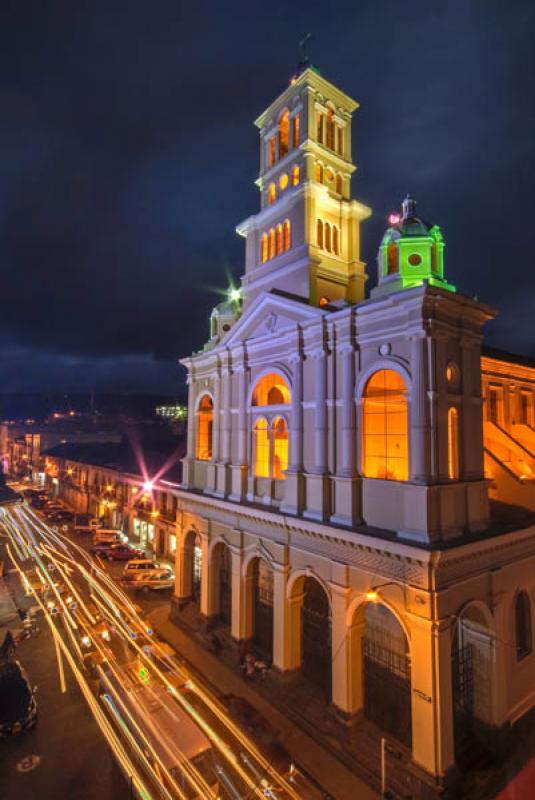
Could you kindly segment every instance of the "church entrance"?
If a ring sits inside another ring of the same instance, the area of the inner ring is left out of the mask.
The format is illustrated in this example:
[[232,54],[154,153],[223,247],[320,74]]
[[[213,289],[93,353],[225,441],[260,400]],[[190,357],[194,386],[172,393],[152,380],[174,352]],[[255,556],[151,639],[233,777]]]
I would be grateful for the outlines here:
[[256,558],[251,564],[253,585],[254,619],[254,629],[253,641],[264,657],[271,662],[273,651],[273,573],[267,562],[261,558]]
[[365,612],[365,627],[362,642],[362,649],[364,684],[364,713],[366,718],[406,746],[411,748],[411,694],[410,663],[405,635],[394,615],[384,605],[372,603],[368,605]]
[[306,678],[319,687],[327,702],[331,702],[332,686],[331,629],[331,622],[329,600],[321,584],[312,577],[305,577],[304,582],[304,595],[301,610],[301,672]]

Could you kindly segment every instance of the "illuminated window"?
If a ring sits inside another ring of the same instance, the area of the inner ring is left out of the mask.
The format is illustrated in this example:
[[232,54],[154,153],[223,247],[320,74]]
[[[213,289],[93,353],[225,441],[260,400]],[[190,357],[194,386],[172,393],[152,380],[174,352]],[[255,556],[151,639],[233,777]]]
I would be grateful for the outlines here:
[[276,156],[275,148],[276,144],[275,137],[271,137],[269,140],[269,165],[270,167],[274,165],[275,164]]
[[329,252],[331,252],[331,227],[329,223],[325,223],[324,229],[325,243],[325,249]]
[[283,191],[287,188],[288,184],[288,176],[285,172],[280,176],[279,181],[279,186],[282,191]]
[[268,424],[266,420],[262,418],[257,421],[255,425],[254,432],[255,464],[254,473],[256,477],[269,477],[269,454],[270,448]]
[[279,122],[279,158],[283,158],[289,151],[289,112],[285,111],[282,115]]
[[282,251],[282,225],[278,223],[276,230],[276,255],[279,255]]
[[323,142],[323,124],[324,116],[321,112],[317,112],[317,141],[322,144]]
[[488,398],[488,420],[497,425],[498,421],[498,390],[495,388],[490,388]]
[[293,117],[292,124],[292,139],[293,147],[295,148],[299,145],[300,127],[300,117],[298,113]]
[[283,377],[276,373],[268,373],[261,378],[257,383],[253,391],[252,402],[252,406],[262,406],[286,404],[290,404],[290,392],[287,384]]
[[316,165],[316,181],[320,183],[323,183],[323,168],[322,164],[318,163]]
[[261,259],[262,263],[266,262],[268,258],[268,237],[266,233],[263,233],[261,239]]
[[448,475],[451,480],[457,480],[459,475],[458,442],[458,411],[453,407],[448,410]]
[[210,460],[212,457],[212,439],[213,417],[213,403],[210,395],[204,395],[201,399],[198,409],[197,416],[197,440],[196,457],[200,460]]
[[517,595],[515,601],[515,630],[516,644],[517,660],[520,660],[530,654],[532,650],[531,611],[531,604],[529,596],[526,591],[520,591]]
[[362,416],[363,427],[362,440],[362,468],[364,477],[403,481],[408,480],[408,417],[406,389],[403,379],[393,370],[379,370],[368,380],[363,397]]
[[398,250],[395,244],[392,243],[387,246],[387,260],[386,273],[387,275],[394,274],[398,273],[399,269]]
[[286,219],[283,226],[283,250],[286,251],[290,249],[291,245],[291,231],[290,220]]
[[274,183],[271,183],[268,188],[268,200],[269,204],[273,204],[275,202],[276,198],[276,187]]
[[274,257],[275,253],[275,231],[272,227],[269,232],[268,258],[271,259]]
[[337,174],[336,179],[336,191],[337,193],[342,194],[343,189],[342,180],[342,176],[339,174]]
[[280,480],[285,478],[284,472],[288,466],[288,431],[286,421],[281,417],[274,421],[272,426],[273,438],[273,465],[272,474],[274,479]]
[[339,154],[343,154],[343,129],[339,126],[337,126],[337,151]]
[[317,221],[317,245],[318,247],[323,248],[323,225],[322,221],[319,218]]
[[338,228],[337,226],[333,226],[332,231],[332,245],[333,253],[337,255],[338,255],[339,250],[338,239]]
[[333,117],[334,113],[331,107],[327,110],[326,125],[326,145],[329,149],[334,150],[334,122]]
[[299,184],[300,174],[300,170],[299,166],[295,165],[292,171],[292,185],[295,186]]
[[446,378],[449,383],[451,383],[455,380],[457,376],[457,372],[456,368],[454,364],[451,363],[447,365],[446,370]]
[[334,174],[331,169],[327,169],[325,172],[325,178],[327,182],[332,182],[334,179]]
[[529,396],[527,392],[520,392],[519,423],[527,425],[529,424],[530,416],[529,412],[530,410]]

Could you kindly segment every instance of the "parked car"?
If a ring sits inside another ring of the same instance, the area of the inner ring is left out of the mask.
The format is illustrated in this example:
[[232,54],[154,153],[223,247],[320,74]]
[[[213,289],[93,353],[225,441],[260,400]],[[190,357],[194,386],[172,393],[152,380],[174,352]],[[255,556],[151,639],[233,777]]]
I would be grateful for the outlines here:
[[132,579],[141,573],[141,574],[145,575],[161,571],[167,567],[150,559],[142,558],[140,559],[133,559],[126,564],[123,571],[123,578],[127,579],[132,577]]
[[142,550],[132,548],[128,545],[124,544],[113,543],[110,547],[106,548],[104,555],[109,560],[127,560],[140,558],[144,556],[144,554]]
[[9,660],[0,665],[0,739],[21,733],[32,728],[36,724],[38,712],[35,698],[36,688],[32,688],[25,672],[18,661]]
[[175,574],[169,569],[163,569],[159,571],[148,573],[139,573],[135,575],[128,581],[127,585],[136,591],[139,590],[146,592],[150,590],[163,590],[173,588],[175,584]]
[[89,549],[89,552],[95,555],[102,556],[106,556],[109,549],[118,543],[114,540],[110,541],[104,541],[93,544]]
[[127,537],[120,530],[114,529],[107,529],[99,527],[94,532],[93,539],[93,543],[96,544],[101,541],[115,541],[118,543],[126,543]]

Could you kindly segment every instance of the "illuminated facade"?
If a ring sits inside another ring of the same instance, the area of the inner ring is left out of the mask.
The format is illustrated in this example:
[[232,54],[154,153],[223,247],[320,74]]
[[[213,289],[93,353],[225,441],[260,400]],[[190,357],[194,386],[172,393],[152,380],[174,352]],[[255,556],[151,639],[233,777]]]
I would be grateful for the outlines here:
[[489,499],[504,475],[515,474],[522,490],[531,479],[527,455],[532,443],[534,371],[519,366],[515,390],[495,359],[481,359],[482,328],[495,312],[458,292],[444,277],[444,241],[440,229],[421,220],[411,197],[392,218],[379,248],[377,285],[364,300],[365,266],[359,258],[359,226],[371,211],[350,197],[352,113],[357,104],[308,67],[257,120],[260,136],[260,211],[237,228],[247,240],[242,309],[234,308],[227,330],[214,329],[205,349],[184,361],[189,381],[188,446],[178,504],[174,617],[178,622],[195,607],[203,623],[225,629],[236,644],[246,642],[273,662],[270,680],[297,687],[307,685],[326,701],[341,724],[385,733],[399,744],[406,783],[415,797],[439,793],[454,773],[467,738],[491,748],[535,701],[535,673],[528,624],[535,579],[535,528],[490,521]]

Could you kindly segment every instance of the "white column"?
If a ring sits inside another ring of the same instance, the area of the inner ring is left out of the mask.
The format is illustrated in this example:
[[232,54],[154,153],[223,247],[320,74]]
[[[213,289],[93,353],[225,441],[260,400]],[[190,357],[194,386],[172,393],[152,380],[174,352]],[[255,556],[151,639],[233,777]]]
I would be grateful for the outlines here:
[[349,589],[335,584],[330,584],[331,592],[332,614],[331,620],[332,652],[332,701],[335,707],[348,716],[353,710],[352,705],[351,682],[350,678],[351,664],[351,642],[346,620],[349,593]]
[[354,388],[355,382],[355,352],[352,346],[348,345],[342,349],[342,418],[341,422],[342,438],[342,448],[339,474],[345,477],[352,477],[356,474],[355,447],[356,442]]
[[221,378],[219,368],[217,368],[217,372],[214,376],[213,392],[214,396],[214,409],[212,439],[212,461],[216,463],[219,459],[220,447],[220,420],[221,398]]
[[222,374],[223,384],[223,398],[222,402],[223,408],[222,435],[221,450],[220,459],[223,464],[229,464],[231,460],[231,387],[232,375],[230,367],[225,367]]
[[246,380],[246,366],[243,364],[235,368],[238,373],[238,404],[239,414],[238,429],[239,433],[238,446],[238,465],[247,465],[247,431],[248,431],[246,407],[246,393],[247,389]]
[[211,566],[209,556],[209,539],[208,534],[200,533],[201,547],[201,565],[200,598],[200,612],[206,618],[210,617],[214,614],[213,599],[213,592],[210,591],[210,573]]
[[188,420],[187,443],[187,456],[192,459],[195,458],[195,433],[196,429],[195,408],[195,382],[192,374],[190,373],[187,378],[188,390]]
[[242,576],[243,558],[243,552],[241,547],[230,547],[231,557],[231,636],[236,641],[241,641],[250,637],[251,634],[247,627],[246,620],[246,579]]
[[327,355],[326,350],[322,349],[314,353],[314,357],[316,361],[315,424],[315,453],[314,472],[317,474],[325,474],[327,471],[327,427],[328,423],[327,406]]
[[296,472],[301,472],[303,469],[303,407],[302,403],[303,399],[303,358],[300,353],[290,359],[293,369],[293,380],[290,433],[290,458],[289,471]]
[[426,385],[426,355],[425,338],[416,336],[411,339],[411,354],[412,388],[409,413],[410,459],[410,481],[424,484],[429,482],[430,471],[429,466],[429,430]]
[[291,626],[290,609],[291,602],[287,598],[287,584],[291,566],[274,563],[273,568],[273,610],[274,614],[273,625],[273,666],[282,672],[292,669],[295,665],[292,660],[292,652],[295,653],[295,649],[291,645],[292,630]]

